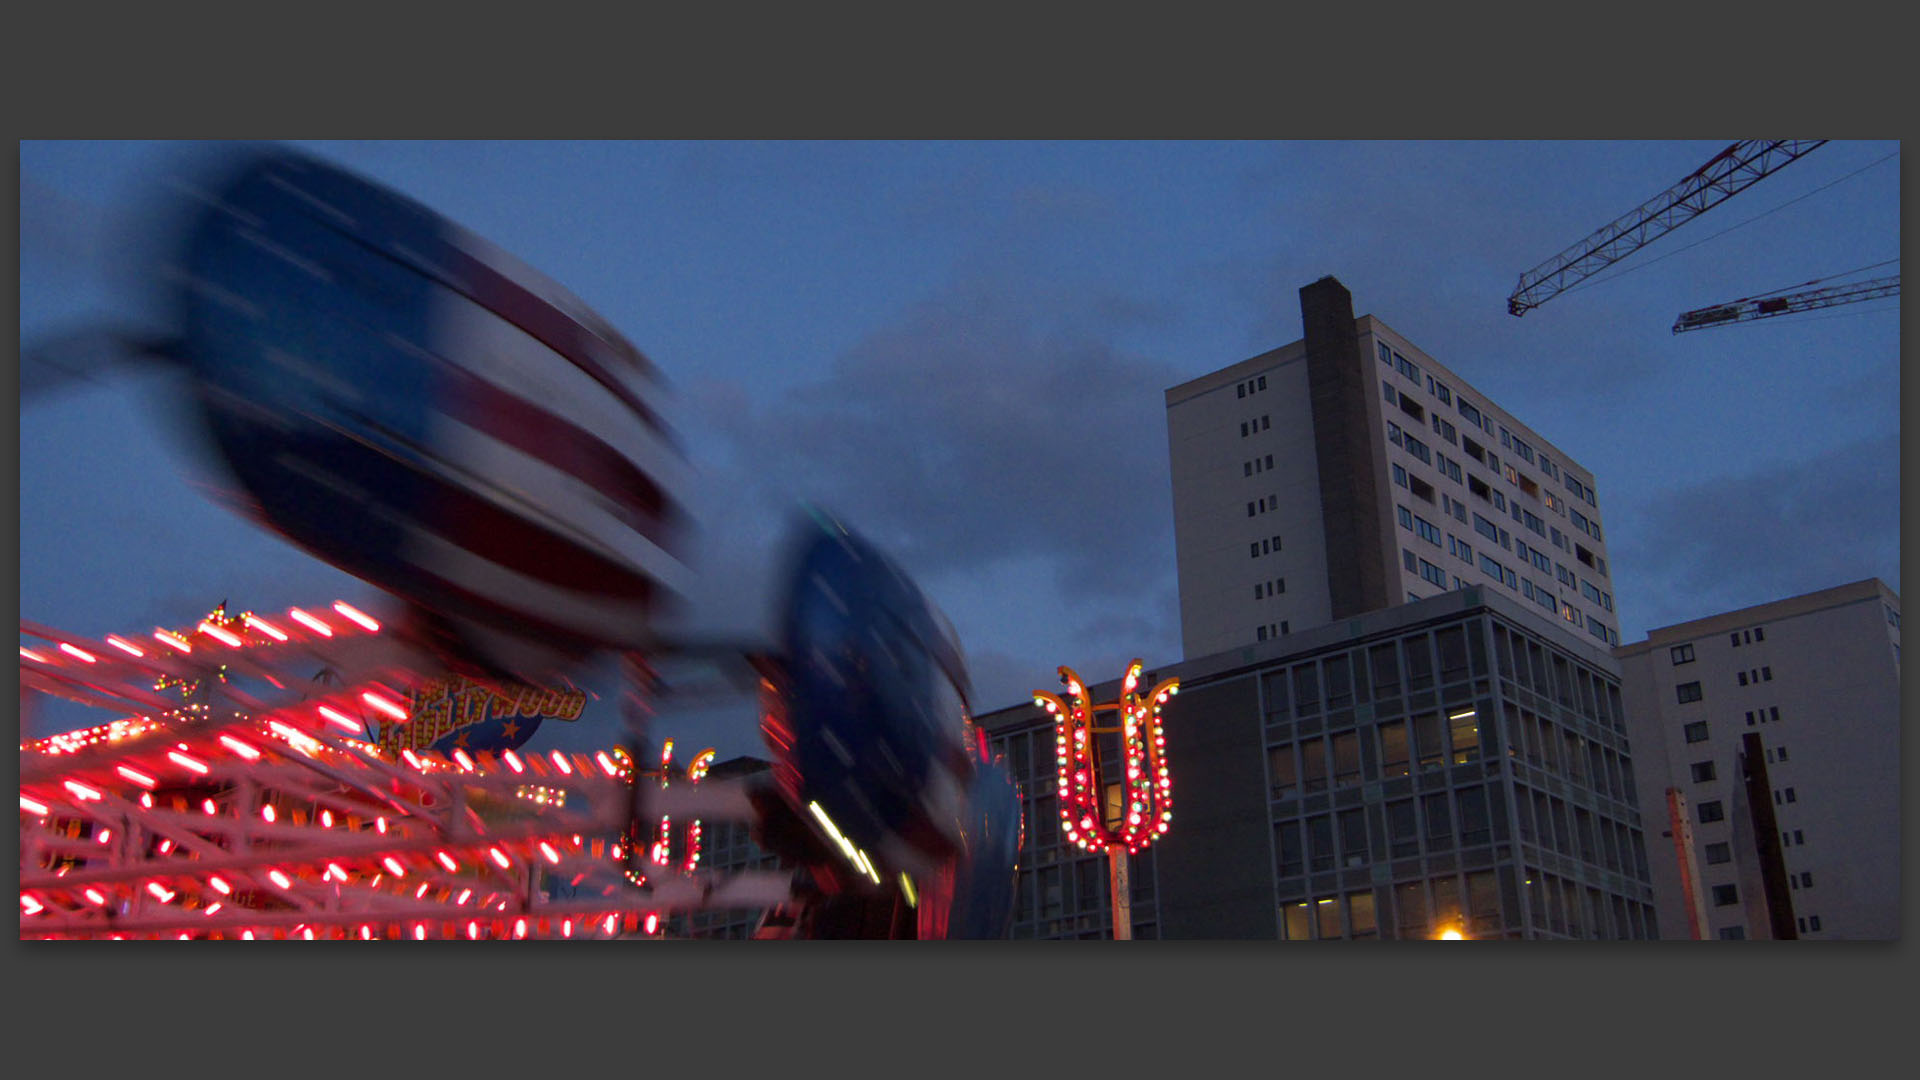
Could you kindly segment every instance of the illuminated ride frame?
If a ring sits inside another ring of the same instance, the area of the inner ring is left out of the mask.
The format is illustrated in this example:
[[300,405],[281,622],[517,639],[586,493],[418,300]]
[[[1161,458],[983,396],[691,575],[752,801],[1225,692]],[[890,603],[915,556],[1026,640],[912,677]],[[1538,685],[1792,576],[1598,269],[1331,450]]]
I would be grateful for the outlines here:
[[[123,719],[21,746],[21,939],[72,938],[523,938],[576,939],[655,935],[667,914],[706,908],[771,908],[792,900],[792,872],[696,870],[698,820],[751,820],[754,811],[741,781],[665,784],[666,759],[655,782],[635,782],[632,751],[617,748],[592,754],[386,751],[365,738],[368,709],[399,722],[426,665],[380,633],[379,622],[342,602],[318,614],[296,608],[270,622],[252,615],[134,639],[88,640],[22,621],[22,712],[32,691],[121,712]],[[641,745],[651,682],[639,657],[627,657],[627,741]],[[206,687],[200,704],[184,706],[153,691],[157,679]],[[340,686],[302,687],[314,661],[348,674]],[[221,678],[222,668],[266,681],[277,692],[259,697]],[[659,819],[690,823],[677,867]],[[698,780],[711,756],[701,755],[688,779]]]
[[[1168,830],[1171,822],[1171,779],[1167,765],[1161,715],[1164,704],[1179,690],[1178,678],[1164,679],[1143,695],[1138,692],[1144,662],[1137,658],[1128,665],[1118,701],[1094,704],[1082,679],[1069,666],[1056,669],[1069,695],[1065,701],[1053,694],[1036,690],[1033,700],[1055,719],[1058,810],[1065,839],[1085,851],[1106,853],[1109,860],[1109,902],[1115,940],[1132,939],[1130,856],[1144,849]],[[1093,735],[1119,735],[1124,782],[1107,785],[1101,776],[1099,747]],[[1119,712],[1121,724],[1111,727],[1093,727],[1093,717],[1100,712]]]

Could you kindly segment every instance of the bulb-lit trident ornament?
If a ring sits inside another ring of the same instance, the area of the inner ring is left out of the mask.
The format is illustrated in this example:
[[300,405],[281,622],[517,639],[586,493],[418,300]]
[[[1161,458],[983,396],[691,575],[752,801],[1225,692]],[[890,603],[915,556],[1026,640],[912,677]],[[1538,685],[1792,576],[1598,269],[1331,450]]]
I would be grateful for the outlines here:
[[[1089,701],[1085,684],[1070,667],[1058,668],[1068,699],[1037,690],[1033,701],[1055,717],[1058,806],[1066,838],[1084,850],[1108,853],[1110,863],[1111,906],[1115,939],[1132,937],[1128,856],[1145,848],[1168,829],[1171,821],[1171,783],[1165,756],[1165,742],[1160,719],[1162,707],[1178,689],[1178,678],[1165,679],[1144,695],[1136,693],[1143,662],[1136,658],[1128,667],[1119,701],[1097,704]],[[1094,734],[1121,734],[1126,779],[1111,796],[1099,777],[1099,756],[1093,738]],[[1091,725],[1097,712],[1120,712],[1120,726],[1100,728]],[[1109,807],[1118,813],[1115,822],[1106,820]],[[1104,795],[1109,806],[1099,805]]]

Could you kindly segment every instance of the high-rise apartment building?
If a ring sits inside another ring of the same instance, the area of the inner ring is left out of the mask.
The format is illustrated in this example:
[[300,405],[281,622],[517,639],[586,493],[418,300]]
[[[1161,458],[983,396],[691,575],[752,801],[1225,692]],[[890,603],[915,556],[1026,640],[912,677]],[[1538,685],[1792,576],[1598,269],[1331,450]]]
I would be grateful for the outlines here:
[[[1561,622],[1489,583],[1360,615],[1150,671],[1145,684],[1177,676],[1182,686],[1165,708],[1166,753],[1172,779],[1172,828],[1133,862],[1131,902],[1134,938],[1293,939],[1437,938],[1654,938],[1653,894],[1616,667],[1604,646],[1564,632]],[[1055,731],[1051,716],[1029,702],[978,718],[1021,789],[1026,826],[1018,873],[1014,938],[1111,938],[1107,858],[1078,848],[1062,834],[1056,791]],[[1111,747],[1100,767],[1103,782],[1125,774]],[[1090,687],[1095,702],[1114,700],[1118,679]]]
[[1592,473],[1373,315],[1354,318],[1351,294],[1327,276],[1300,290],[1304,338],[1166,391],[1183,648],[1186,657],[1208,656],[1347,617],[1472,585],[1507,591],[1607,646],[1619,644],[1598,496]]
[[1647,639],[1618,649],[1631,742],[1642,764],[1638,789],[1663,937],[1897,940],[1900,933],[1900,600],[1883,582],[1871,579],[1654,630]]

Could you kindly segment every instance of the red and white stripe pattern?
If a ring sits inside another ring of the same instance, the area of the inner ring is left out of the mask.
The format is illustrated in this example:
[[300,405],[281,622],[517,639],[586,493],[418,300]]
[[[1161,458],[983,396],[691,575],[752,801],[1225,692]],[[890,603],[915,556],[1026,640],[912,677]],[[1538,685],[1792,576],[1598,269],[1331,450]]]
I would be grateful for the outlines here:
[[659,419],[659,378],[639,352],[564,290],[473,234],[458,233],[431,263],[407,252],[448,288],[435,291],[428,332],[442,389],[429,423],[438,505],[407,524],[400,558],[434,594],[454,597],[461,632],[493,660],[528,675],[561,667],[571,657],[595,647],[647,648],[654,644],[651,627],[662,601],[687,590],[689,571],[670,549],[679,517],[687,464]]

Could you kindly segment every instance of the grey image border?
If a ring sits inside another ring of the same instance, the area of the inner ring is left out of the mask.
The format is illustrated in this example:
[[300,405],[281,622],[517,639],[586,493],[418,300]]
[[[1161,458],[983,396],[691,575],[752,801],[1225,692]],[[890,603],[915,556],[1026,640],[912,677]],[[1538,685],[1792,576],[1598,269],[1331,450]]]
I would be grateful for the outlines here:
[[[1082,949],[1043,945],[673,944],[643,954],[616,948],[446,946],[432,955],[334,945],[161,954],[162,945],[16,945],[7,967],[18,1063],[26,1068],[228,1064],[240,1068],[485,1070],[669,1067],[801,1069],[879,1063],[909,1074],[956,1064],[1009,1071],[1070,1054],[1083,1063],[1096,1036],[1137,1070],[1445,1063],[1482,1030],[1536,1059],[1643,1065],[1650,1059],[1783,1069],[1891,1047],[1901,944],[1692,950],[1677,944],[1528,944],[1437,961],[1436,946],[1287,949],[1252,943],[1164,942]],[[1487,122],[1537,133],[1684,133],[1706,115],[1761,117],[1786,127],[1897,126],[1891,73],[1908,69],[1890,35],[1857,34],[1878,19],[1796,22],[1794,71],[1732,78],[1713,57],[1768,55],[1777,27],[1664,13],[1659,40],[1636,39],[1622,61],[1619,25],[1588,37],[1590,12],[1544,11],[1524,16],[1548,35],[1465,15],[1409,21],[1404,35],[1368,39],[1350,17],[1300,15],[1264,41],[1273,54],[1238,77],[1206,49],[1154,58],[1153,94],[1117,91],[1126,107],[1096,106],[1085,127],[1163,135],[1188,126],[1318,138],[1442,131],[1484,135]],[[389,132],[652,133],[656,125],[681,128],[899,131],[907,104],[888,94],[865,106],[845,95],[831,121],[807,120],[778,68],[745,82],[771,113],[687,94],[746,67],[653,45],[622,79],[651,86],[684,79],[671,121],[632,111],[644,92],[586,100],[565,93],[581,57],[561,48],[514,53],[512,80],[477,80],[475,57],[504,55],[524,31],[514,19],[459,31],[456,50],[430,16],[383,9],[375,26],[348,20],[316,33],[305,9],[281,9],[199,26],[172,13],[122,16],[103,34],[100,12],[19,14],[14,76],[35,134],[232,134],[337,127]],[[1087,108],[1071,81],[1108,75],[1112,40],[1091,57],[1047,56],[1052,100],[1031,101],[1028,81],[955,85],[930,128],[1055,137],[1074,133],[1061,119]],[[348,79],[330,49],[353,36],[373,36]],[[1116,990],[1136,979],[1152,988],[1137,1020]],[[563,87],[556,100],[522,96],[529,80]],[[1605,89],[1574,90],[1576,71],[1601,72]],[[1274,111],[1295,92],[1310,108]],[[411,40],[403,63],[384,42]]]

